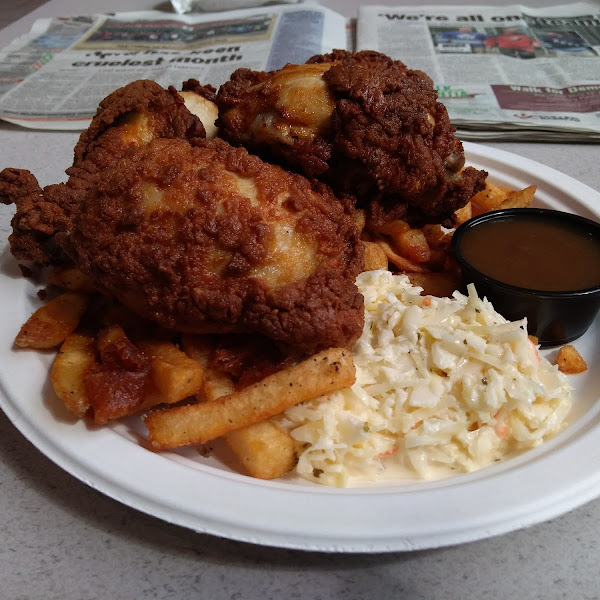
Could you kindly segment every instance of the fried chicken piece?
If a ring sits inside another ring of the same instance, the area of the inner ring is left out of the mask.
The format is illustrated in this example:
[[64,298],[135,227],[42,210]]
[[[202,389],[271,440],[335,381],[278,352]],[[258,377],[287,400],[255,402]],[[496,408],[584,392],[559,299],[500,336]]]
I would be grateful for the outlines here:
[[201,106],[208,126],[214,123],[214,89],[190,79],[180,93],[145,80],[121,88],[103,100],[89,128],[80,136],[68,181],[41,189],[32,173],[7,168],[0,176],[0,200],[17,205],[10,247],[16,257],[47,265],[69,260],[91,278],[96,288],[165,328],[194,333],[255,332],[309,353],[331,346],[350,346],[362,332],[364,302],[353,282],[363,266],[362,247],[353,218],[355,211],[337,200],[326,186],[313,185],[302,176],[290,174],[220,140],[206,141],[203,122],[189,111]]
[[361,334],[363,323],[363,300],[353,281],[363,266],[362,245],[352,216],[324,185],[317,192],[305,177],[287,172],[221,140],[155,139],[140,147],[130,149],[121,160],[96,173],[88,187],[65,248],[74,262],[99,288],[139,314],[169,329],[194,333],[252,332],[311,353],[331,346],[350,346]]
[[59,264],[65,259],[61,248],[54,243],[54,234],[58,231],[65,228],[67,221],[64,208],[59,204],[47,200],[34,175],[26,170],[7,168],[0,173],[0,201],[5,204],[15,204],[17,208],[16,212],[11,221],[13,231],[9,236],[9,243],[13,256],[19,260],[28,260],[40,265]]
[[244,146],[268,160],[286,165],[310,177],[315,177],[331,185],[336,193],[351,193],[357,196],[359,206],[367,208],[369,224],[377,227],[390,220],[401,218],[411,223],[443,222],[483,187],[486,173],[469,167],[463,170],[464,156],[462,145],[455,135],[444,106],[437,101],[437,94],[428,76],[382,54],[370,51],[355,53],[337,50],[330,54],[315,56],[305,65],[287,65],[278,71],[263,73],[240,68],[220,89],[217,96],[221,135],[232,143]]
[[183,98],[186,108],[201,120],[205,129],[207,139],[218,136],[218,128],[215,123],[218,118],[218,107],[216,104],[216,89],[211,85],[202,85],[195,79],[190,79],[182,84],[182,90],[177,93]]
[[49,185],[42,190],[34,176],[28,171],[10,168],[0,172],[0,201],[6,204],[16,203],[17,210],[12,222],[13,232],[9,239],[13,255],[19,260],[30,260],[42,265],[59,264],[66,260],[59,238],[71,231],[73,218],[78,214],[80,201],[97,174],[116,162],[132,147],[138,147],[156,138],[181,138],[193,140],[205,137],[205,130],[200,119],[187,109],[183,98],[172,88],[166,90],[153,81],[140,80],[120,88],[101,101],[96,114],[87,130],[82,133],[74,151],[74,163],[66,172],[69,177],[66,183]]

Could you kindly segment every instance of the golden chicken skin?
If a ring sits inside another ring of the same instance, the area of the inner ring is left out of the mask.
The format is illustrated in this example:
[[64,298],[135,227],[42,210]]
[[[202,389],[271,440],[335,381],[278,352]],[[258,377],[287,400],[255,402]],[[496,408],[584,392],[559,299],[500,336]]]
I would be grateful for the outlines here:
[[368,224],[377,227],[390,220],[401,218],[411,223],[444,222],[475,193],[482,189],[487,173],[471,168],[464,168],[463,148],[428,76],[382,54],[371,51],[354,53],[337,50],[330,54],[315,56],[305,65],[288,65],[277,71],[266,73],[240,69],[219,90],[216,101],[219,107],[218,124],[223,137],[235,145],[242,145],[270,161],[286,165],[308,176],[326,182],[337,194],[350,193],[356,196],[360,207],[367,208]]
[[13,256],[45,266],[72,263],[90,278],[97,289],[167,329],[196,333],[258,333],[304,353],[335,346],[350,346],[361,334],[363,322],[363,300],[353,282],[363,266],[363,249],[354,220],[354,207],[337,200],[327,186],[311,183],[300,175],[289,173],[219,139],[205,140],[206,131],[216,134],[214,89],[190,79],[179,93],[150,81],[138,81],[121,88],[102,101],[89,128],[80,137],[67,182],[41,188],[30,172],[6,168],[0,175],[0,201],[17,205],[10,242]]
[[138,148],[131,148],[122,159],[96,175],[86,194],[64,247],[66,252],[99,289],[145,317],[171,330],[196,333],[255,332],[303,351],[312,352],[332,346],[350,346],[360,335],[363,324],[363,300],[353,282],[363,266],[361,241],[351,214],[325,188],[317,192],[304,177],[287,172],[219,139],[209,140],[156,139]]
[[74,151],[74,163],[66,172],[69,177],[66,183],[53,184],[41,189],[35,177],[28,171],[11,168],[4,169],[0,174],[0,201],[6,204],[15,203],[17,210],[12,222],[13,232],[10,237],[11,251],[16,258],[44,265],[62,263],[66,258],[55,235],[61,236],[70,231],[73,218],[79,212],[79,201],[97,174],[120,159],[129,148],[141,146],[156,138],[170,138],[199,139],[205,137],[205,129],[201,120],[186,107],[186,103],[195,109],[194,99],[200,95],[187,92],[187,99],[171,88],[167,90],[153,81],[139,80],[117,90],[101,101],[96,114],[87,130],[82,133]]

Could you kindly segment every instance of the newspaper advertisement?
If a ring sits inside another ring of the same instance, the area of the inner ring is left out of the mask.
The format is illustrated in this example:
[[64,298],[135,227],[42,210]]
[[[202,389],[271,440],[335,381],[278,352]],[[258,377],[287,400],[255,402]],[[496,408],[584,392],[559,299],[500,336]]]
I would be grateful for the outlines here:
[[0,118],[23,126],[41,129],[85,129],[94,114],[100,100],[119,87],[138,79],[152,79],[164,86],[173,85],[179,89],[183,81],[192,78],[217,87],[227,80],[235,69],[244,67],[256,70],[271,70],[280,68],[287,63],[303,63],[311,56],[347,46],[347,19],[326,8],[311,4],[273,6],[217,13],[178,15],[154,11],[46,19],[36,22],[30,33],[0,51]]
[[378,50],[404,62],[411,68],[424,70],[433,80],[440,98],[463,139],[510,138],[528,140],[600,140],[600,4],[574,3],[560,7],[532,9],[520,5],[487,7],[477,6],[361,7],[358,17],[357,48]]
[[520,5],[500,6],[439,6],[405,7],[363,6],[353,20],[313,3],[289,4],[221,12],[178,14],[153,11],[38,20],[30,32],[0,51],[0,119],[39,129],[85,129],[100,100],[119,87],[137,79],[153,79],[163,86],[179,86],[190,77],[218,88],[239,67],[265,71],[281,68],[286,62],[303,63],[311,56],[337,48],[377,50],[429,74],[462,139],[495,139],[600,141],[600,4],[580,3],[535,9]]

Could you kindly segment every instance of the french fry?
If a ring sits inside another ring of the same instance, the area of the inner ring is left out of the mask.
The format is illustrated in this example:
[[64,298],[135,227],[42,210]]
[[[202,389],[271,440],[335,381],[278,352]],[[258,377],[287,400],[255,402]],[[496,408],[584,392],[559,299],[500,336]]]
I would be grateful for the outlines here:
[[559,348],[556,361],[557,361],[558,370],[567,374],[576,374],[581,373],[587,370],[587,363],[575,348],[571,345],[566,345]]
[[422,265],[420,265],[400,255],[393,250],[389,243],[383,240],[378,240],[377,242],[385,253],[389,262],[393,264],[398,270],[405,272],[413,272],[422,273],[429,272],[428,268]]
[[[234,431],[224,436],[225,442],[251,476],[262,479],[273,479],[283,475],[292,469],[296,459],[293,439],[288,433],[282,430],[270,421],[266,420]],[[219,372],[207,366],[211,349],[210,342],[206,336],[183,335],[182,340],[182,345],[187,355],[200,362],[204,368],[204,375],[201,393],[196,396],[202,401],[212,402],[223,396],[233,393],[235,389],[233,380],[225,373]]]
[[48,283],[65,289],[69,291],[87,293],[89,294],[94,292],[95,288],[90,279],[85,275],[75,266],[67,267],[55,267],[49,274],[48,279]]
[[456,227],[463,223],[469,219],[473,216],[472,205],[470,200],[466,205],[459,209],[454,212],[453,217],[453,222]]
[[225,435],[224,438],[226,443],[251,476],[261,479],[272,479],[282,476],[293,468],[296,460],[294,442],[290,435],[280,429],[271,420],[266,420],[242,428]]
[[530,206],[534,198],[534,195],[537,189],[537,185],[532,185],[522,190],[509,192],[507,196],[497,208],[499,209],[518,208],[525,208]]
[[386,254],[379,244],[375,242],[364,241],[364,261],[365,265],[364,270],[366,271],[382,269],[386,269],[388,266],[388,259]]
[[376,229],[376,232],[382,234],[387,235],[393,238],[404,233],[410,229],[410,225],[406,222],[400,219],[398,219],[385,223]]
[[210,336],[194,335],[187,334],[182,336],[181,341],[182,348],[188,357],[198,362],[203,367],[203,379],[201,387],[195,397],[200,401],[207,401],[211,402],[223,396],[233,393],[235,390],[235,385],[233,380],[228,374],[216,370],[209,367],[208,364],[213,347]]
[[395,238],[396,247],[401,255],[416,263],[425,263],[431,259],[431,251],[424,234],[420,229],[409,229]]
[[486,179],[486,184],[484,189],[473,196],[470,200],[473,216],[486,212],[497,209],[500,204],[506,199],[511,190],[499,186]]
[[113,325],[103,330],[98,334],[97,347],[101,362],[85,374],[84,381],[86,394],[91,406],[95,424],[106,424],[108,421],[137,413],[161,402],[162,396],[156,392],[150,373],[150,360],[132,343],[119,325]]
[[401,255],[415,262],[421,262],[413,259],[415,258],[407,255],[403,248],[407,243],[402,241],[402,236],[411,231],[410,225],[406,222],[400,219],[397,219],[384,224],[378,227],[375,231],[377,234],[385,236],[390,242],[391,247]]
[[89,300],[87,295],[76,292],[66,292],[53,299],[43,306],[36,310],[22,327],[15,339],[15,344],[20,347],[42,349],[54,348],[62,343],[68,335],[74,331],[87,307]]
[[198,361],[194,360],[172,343],[164,341],[143,341],[136,345],[150,358],[152,379],[162,396],[165,403],[172,404],[194,395],[201,389],[204,369]]
[[436,250],[442,250],[446,251],[450,246],[452,236],[452,232],[443,228],[438,224],[429,224],[422,227],[421,229],[431,249]]
[[205,401],[212,401],[232,393],[235,391],[235,386],[230,376],[225,373],[220,372],[213,369],[205,369],[203,380],[200,392],[196,396],[196,398]]
[[120,325],[110,325],[99,332],[97,345],[100,356],[103,361],[112,361],[115,354],[124,355],[129,351],[135,351],[136,349],[128,338],[123,329]]
[[85,389],[84,377],[96,363],[95,356],[95,345],[93,336],[75,332],[68,335],[61,346],[52,367],[50,377],[52,385],[57,396],[61,399],[68,410],[80,418],[85,416],[91,405]]
[[246,426],[265,420],[296,404],[349,386],[355,381],[355,370],[350,352],[346,350],[337,348],[324,351],[298,364],[278,372],[250,386],[214,401],[170,408],[148,414],[145,420],[152,446],[157,449],[204,443]]

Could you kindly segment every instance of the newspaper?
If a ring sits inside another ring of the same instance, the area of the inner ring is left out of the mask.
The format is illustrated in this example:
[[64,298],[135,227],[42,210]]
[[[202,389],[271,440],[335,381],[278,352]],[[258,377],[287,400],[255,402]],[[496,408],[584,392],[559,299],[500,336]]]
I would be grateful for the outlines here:
[[100,100],[119,87],[138,79],[152,79],[164,86],[173,85],[180,88],[182,81],[192,78],[217,87],[227,80],[234,69],[242,67],[258,70],[276,70],[287,63],[302,63],[315,54],[347,47],[346,18],[326,8],[311,4],[265,7],[199,15],[180,15],[151,11],[45,19],[36,22],[31,31],[0,51],[0,119],[36,129],[84,129],[95,113]]
[[411,68],[423,70],[433,79],[439,98],[446,106],[451,120],[462,139],[496,139],[593,141],[600,140],[600,4],[573,3],[565,6],[534,9],[519,5],[486,7],[481,6],[361,7],[358,14],[357,47],[378,50],[404,62]]
[[580,3],[535,9],[519,5],[487,7],[479,6],[361,7],[356,19],[349,19],[317,4],[289,4],[231,11],[182,15],[153,11],[38,20],[30,32],[0,52],[0,119],[39,129],[85,129],[100,100],[115,89],[135,79],[150,78],[163,85],[180,86],[188,77],[219,87],[239,66],[263,71],[281,68],[286,62],[301,63],[313,55],[337,48],[378,50],[428,73],[462,139],[487,139],[600,141],[600,4]]

